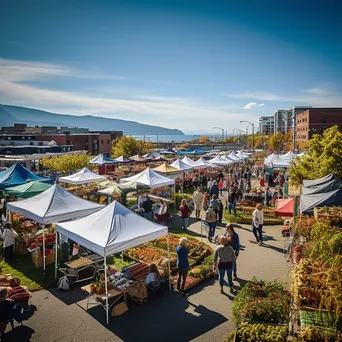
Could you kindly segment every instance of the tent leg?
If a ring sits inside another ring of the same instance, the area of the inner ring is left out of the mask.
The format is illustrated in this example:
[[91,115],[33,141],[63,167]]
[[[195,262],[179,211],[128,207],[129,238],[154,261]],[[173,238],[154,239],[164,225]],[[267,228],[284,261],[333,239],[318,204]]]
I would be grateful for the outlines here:
[[170,261],[170,255],[169,240],[169,234],[167,237],[167,243],[168,259],[168,272],[169,276],[168,274],[169,284],[169,291],[171,291],[171,276]]
[[176,184],[174,184],[174,214],[176,214]]
[[104,258],[104,262],[105,278],[105,285],[106,301],[105,307],[106,315],[106,322],[108,325],[109,321],[108,304],[108,293],[107,276],[107,266],[106,255]]
[[55,279],[57,279],[57,253],[58,245],[57,238],[58,234],[57,236],[57,230],[55,233]]
[[45,225],[42,225],[43,233],[43,270],[45,274],[46,267],[45,252],[46,254],[45,247]]

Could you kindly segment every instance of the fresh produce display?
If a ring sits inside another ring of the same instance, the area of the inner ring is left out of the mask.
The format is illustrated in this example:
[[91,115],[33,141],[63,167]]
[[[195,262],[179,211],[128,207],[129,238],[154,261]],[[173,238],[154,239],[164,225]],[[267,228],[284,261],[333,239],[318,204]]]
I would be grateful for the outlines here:
[[234,321],[237,325],[246,320],[270,323],[284,323],[288,321],[288,317],[290,304],[290,296],[284,285],[276,281],[272,282],[254,279],[249,282],[239,291],[234,300],[233,305],[233,317]]
[[260,324],[252,324],[245,322],[240,325],[239,328],[226,338],[225,342],[229,342],[234,341],[235,337],[235,342],[246,341],[281,342],[285,342],[287,338],[287,326],[283,326]]
[[133,248],[127,251],[128,256],[129,256],[137,260],[140,260],[147,263],[152,263],[158,260],[163,257],[167,257],[168,255],[167,251],[155,247],[147,246],[140,246],[142,247]]
[[[301,259],[292,272],[292,291],[295,314],[300,323],[300,330],[298,336],[298,341],[338,341],[337,332],[336,328],[341,325],[342,309],[342,231],[336,228],[331,225],[331,220],[319,218],[303,218],[296,225],[296,232],[300,237],[304,236],[308,242],[305,252],[305,258]],[[298,242],[298,238],[294,243]]]
[[[247,224],[251,224],[252,220],[252,213],[238,211],[236,216],[232,214],[228,214],[227,210],[225,213],[225,217],[229,222],[234,223]],[[276,225],[281,224],[283,223],[283,219],[279,217],[264,215],[264,225]]]

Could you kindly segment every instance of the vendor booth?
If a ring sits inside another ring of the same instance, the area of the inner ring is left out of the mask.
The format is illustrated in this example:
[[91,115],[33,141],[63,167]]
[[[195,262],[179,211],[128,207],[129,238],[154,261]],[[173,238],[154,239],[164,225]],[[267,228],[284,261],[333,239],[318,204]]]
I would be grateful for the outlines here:
[[17,163],[12,166],[6,170],[0,172],[0,189],[4,189],[15,186],[25,184],[29,181],[33,182],[34,181],[38,181],[53,184],[53,180],[49,178],[42,177],[33,173],[18,163]]
[[222,167],[226,166],[230,163],[228,161],[223,159],[220,155],[217,155],[217,156],[209,160],[208,162],[212,164],[213,165],[219,166]]
[[235,151],[232,151],[229,155],[228,153],[228,157],[235,162],[239,162],[241,161],[239,157],[233,152]]
[[83,169],[76,173],[69,176],[62,177],[58,178],[60,183],[65,183],[77,185],[81,185],[90,183],[95,182],[105,181],[107,177],[99,175],[86,168],[83,168]]
[[195,161],[186,156],[182,158],[181,161],[186,164],[192,167],[194,167]]
[[[86,217],[70,222],[57,224],[56,234],[59,233],[63,236],[67,237],[103,258],[104,268],[104,277],[105,291],[103,299],[96,297],[106,312],[106,322],[109,323],[109,310],[114,303],[109,304],[109,300],[126,291],[132,284],[127,282],[125,287],[121,286],[118,290],[118,283],[115,279],[115,273],[112,279],[108,274],[107,262],[106,258],[112,255],[164,236],[168,235],[168,228],[149,221],[134,213],[116,201],[100,210]],[[111,278],[116,286],[112,289],[116,292],[112,294],[108,287]],[[55,275],[57,279],[57,259],[54,267],[56,271]],[[169,265],[169,275],[170,273],[170,263]]]
[[107,174],[107,171],[113,171],[115,170],[115,166],[114,165],[119,163],[116,160],[112,159],[107,156],[103,154],[99,154],[98,156],[90,160],[90,164],[99,166],[98,167],[98,170],[100,175],[103,174]]
[[[104,207],[103,206],[83,199],[73,194],[56,184],[47,190],[31,198],[16,202],[11,202],[7,203],[7,210],[21,215],[36,222],[42,226],[42,261],[43,269],[45,270],[46,263],[45,256],[46,241],[44,229],[44,226],[48,224],[54,224],[60,222],[82,217],[90,214]],[[40,248],[37,247],[33,252],[37,254],[37,257],[40,257]]]
[[170,165],[175,168],[182,171],[183,172],[188,172],[193,171],[194,167],[184,162],[179,158],[172,163]]
[[290,198],[288,199],[278,199],[277,202],[277,207],[275,211],[275,216],[288,217],[292,217],[294,216],[295,202],[295,198]]

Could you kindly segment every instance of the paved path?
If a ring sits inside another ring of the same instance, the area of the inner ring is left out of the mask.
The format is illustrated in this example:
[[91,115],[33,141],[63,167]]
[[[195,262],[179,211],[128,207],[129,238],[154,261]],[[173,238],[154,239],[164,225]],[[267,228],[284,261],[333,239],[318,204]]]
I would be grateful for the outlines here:
[[[61,341],[65,342],[102,341],[150,341],[154,340],[171,341],[222,341],[233,327],[231,308],[233,298],[227,289],[227,295],[220,294],[218,284],[212,279],[194,288],[186,299],[174,292],[152,299],[146,305],[137,305],[120,317],[111,317],[108,327],[105,323],[104,310],[97,305],[86,312],[84,309],[86,304],[83,294],[76,289],[63,294],[54,290],[34,292],[32,301],[36,308],[29,320],[24,322],[24,326],[17,326],[13,331],[6,334],[9,341],[24,341],[44,342]],[[243,280],[247,280],[255,276],[262,279],[287,281],[290,266],[286,261],[282,252],[283,244],[279,226],[264,227],[265,245],[261,247],[248,241],[253,238],[249,226],[243,225],[236,229],[240,236],[242,248],[238,261],[238,275]],[[200,223],[192,219],[189,229],[194,234],[200,234]],[[222,235],[224,231],[223,227],[217,229],[217,234]]]

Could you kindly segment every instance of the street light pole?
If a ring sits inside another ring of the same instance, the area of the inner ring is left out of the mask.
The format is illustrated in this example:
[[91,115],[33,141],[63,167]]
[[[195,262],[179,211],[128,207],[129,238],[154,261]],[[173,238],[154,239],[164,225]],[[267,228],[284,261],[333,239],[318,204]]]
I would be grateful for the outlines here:
[[213,129],[217,129],[221,130],[222,136],[222,143],[224,140],[224,129],[219,127],[213,127]]
[[254,153],[254,123],[248,122],[250,121],[240,120],[240,123],[243,123],[244,122],[249,124],[252,125],[252,150]]

